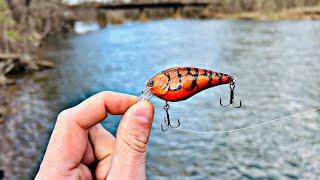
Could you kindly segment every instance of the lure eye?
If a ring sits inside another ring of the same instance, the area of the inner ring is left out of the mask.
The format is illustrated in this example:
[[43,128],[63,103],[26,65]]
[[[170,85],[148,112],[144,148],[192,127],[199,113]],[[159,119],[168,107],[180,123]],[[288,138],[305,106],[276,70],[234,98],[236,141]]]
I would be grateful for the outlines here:
[[154,81],[152,79],[149,83],[149,86],[152,87],[154,86]]

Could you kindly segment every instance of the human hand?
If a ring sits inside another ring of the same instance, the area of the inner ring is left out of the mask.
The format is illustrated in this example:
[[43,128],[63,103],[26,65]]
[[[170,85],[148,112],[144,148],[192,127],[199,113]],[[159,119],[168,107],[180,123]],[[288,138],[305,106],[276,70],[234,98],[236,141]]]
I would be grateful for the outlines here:
[[[35,179],[118,179],[146,179],[145,166],[147,146],[153,119],[154,111],[153,105],[147,101],[140,102],[130,107],[137,97],[111,92],[102,92],[91,97],[74,107],[63,111],[59,115],[38,173]],[[102,127],[99,123],[107,117],[107,113],[115,115],[120,115],[124,114],[118,128],[116,138]]]

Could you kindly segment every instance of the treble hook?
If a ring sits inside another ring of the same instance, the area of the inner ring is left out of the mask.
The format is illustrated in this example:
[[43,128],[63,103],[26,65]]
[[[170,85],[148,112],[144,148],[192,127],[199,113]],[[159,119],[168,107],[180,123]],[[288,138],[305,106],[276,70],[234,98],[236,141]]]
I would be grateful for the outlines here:
[[220,105],[224,107],[226,107],[230,105],[231,105],[236,108],[240,108],[241,106],[241,99],[240,101],[240,105],[238,106],[234,106],[233,102],[234,98],[234,92],[235,84],[233,81],[230,85],[230,100],[228,105],[224,105],[223,106],[222,101],[220,97]]
[[163,107],[166,112],[166,116],[164,118],[164,122],[166,126],[166,127],[164,130],[162,123],[161,126],[161,130],[164,132],[168,130],[170,128],[176,128],[180,126],[180,122],[178,118],[178,125],[174,127],[171,125],[170,121],[170,117],[168,111],[170,107],[168,103],[166,102],[165,101],[165,106]]

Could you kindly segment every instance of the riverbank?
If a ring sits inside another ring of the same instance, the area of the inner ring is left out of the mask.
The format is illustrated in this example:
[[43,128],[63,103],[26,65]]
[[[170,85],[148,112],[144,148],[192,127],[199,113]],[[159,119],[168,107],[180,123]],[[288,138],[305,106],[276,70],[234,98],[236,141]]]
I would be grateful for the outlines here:
[[0,0],[0,86],[14,83],[15,79],[8,79],[7,75],[20,73],[31,70],[31,71],[44,69],[53,67],[53,63],[45,60],[39,59],[36,53],[38,47],[41,46],[42,42],[47,36],[51,34],[68,32],[72,30],[72,24],[68,24],[65,20],[63,15],[64,11],[64,5],[58,1],[53,0],[49,1],[33,0],[34,1],[16,0]]

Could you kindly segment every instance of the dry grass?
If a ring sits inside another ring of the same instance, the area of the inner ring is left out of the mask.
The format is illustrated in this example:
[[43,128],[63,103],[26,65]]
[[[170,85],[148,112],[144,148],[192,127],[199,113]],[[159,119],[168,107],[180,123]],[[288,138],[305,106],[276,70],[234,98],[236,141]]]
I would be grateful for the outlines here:
[[284,10],[277,12],[270,12],[266,13],[260,12],[247,12],[239,13],[223,14],[219,14],[220,19],[221,18],[232,19],[255,20],[259,20],[263,21],[268,20],[320,20],[320,6],[316,6],[312,7],[303,7]]

